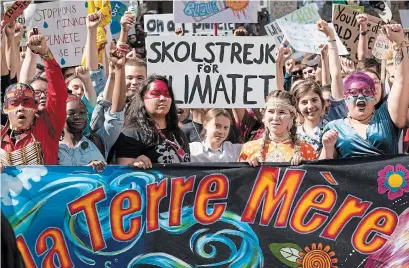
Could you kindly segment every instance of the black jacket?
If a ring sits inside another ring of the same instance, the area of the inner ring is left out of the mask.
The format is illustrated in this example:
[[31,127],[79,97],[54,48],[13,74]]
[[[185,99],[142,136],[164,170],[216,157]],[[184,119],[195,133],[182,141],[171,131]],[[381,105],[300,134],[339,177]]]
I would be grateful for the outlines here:
[[5,216],[1,212],[1,268],[24,268],[26,267],[21,256],[16,244],[16,240],[14,232],[11,226]]

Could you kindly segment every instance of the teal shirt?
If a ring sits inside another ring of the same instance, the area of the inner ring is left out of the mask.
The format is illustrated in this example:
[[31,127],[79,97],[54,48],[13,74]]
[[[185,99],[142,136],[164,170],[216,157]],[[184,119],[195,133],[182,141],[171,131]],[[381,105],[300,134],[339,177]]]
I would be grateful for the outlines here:
[[380,108],[375,111],[374,116],[370,122],[366,134],[367,139],[365,140],[358,135],[355,130],[345,123],[344,119],[341,119],[329,122],[325,127],[323,133],[331,129],[334,129],[338,131],[338,139],[335,146],[339,158],[343,158],[372,155],[380,155],[397,154],[398,152],[399,137],[401,130],[395,126],[389,114],[387,107],[387,103],[384,103]]

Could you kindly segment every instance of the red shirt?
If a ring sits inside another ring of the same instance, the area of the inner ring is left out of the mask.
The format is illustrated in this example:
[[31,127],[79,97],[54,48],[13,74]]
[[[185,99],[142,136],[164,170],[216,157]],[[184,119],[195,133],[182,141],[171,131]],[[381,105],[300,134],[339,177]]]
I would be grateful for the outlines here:
[[50,60],[43,60],[46,76],[48,83],[46,110],[40,117],[36,119],[35,125],[29,130],[23,133],[15,145],[7,133],[8,129],[8,125],[1,129],[1,148],[8,152],[11,152],[26,146],[33,141],[33,136],[37,142],[41,143],[44,161],[44,165],[58,165],[58,160],[59,140],[62,133],[66,118],[66,100],[68,96],[68,93],[61,69],[55,59]]

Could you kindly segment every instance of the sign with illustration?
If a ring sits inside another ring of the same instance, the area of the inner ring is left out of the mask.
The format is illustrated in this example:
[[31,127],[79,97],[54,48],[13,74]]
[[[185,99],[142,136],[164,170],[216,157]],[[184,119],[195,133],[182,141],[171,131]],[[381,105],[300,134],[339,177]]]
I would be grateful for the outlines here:
[[409,244],[407,240],[409,233],[409,155],[334,160],[297,166],[264,165],[256,169],[245,164],[229,164],[213,163],[207,166],[190,164],[156,165],[150,171],[110,165],[101,173],[96,174],[88,167],[36,166],[28,167],[7,167],[2,175],[1,197],[2,211],[16,232],[17,243],[27,267],[200,267],[306,267],[407,267],[409,263]]
[[182,1],[173,1],[174,21],[177,23],[247,23],[257,23],[259,5],[259,1],[243,0],[239,1],[227,0],[210,0],[206,1],[200,0],[186,0]]

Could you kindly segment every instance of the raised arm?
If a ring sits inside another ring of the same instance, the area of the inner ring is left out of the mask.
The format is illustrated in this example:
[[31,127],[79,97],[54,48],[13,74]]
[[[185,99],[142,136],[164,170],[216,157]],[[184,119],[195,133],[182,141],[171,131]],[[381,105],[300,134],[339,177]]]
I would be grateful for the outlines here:
[[332,97],[336,100],[340,100],[344,98],[343,85],[342,74],[338,50],[335,38],[335,34],[332,28],[329,27],[327,21],[320,20],[317,25],[318,30],[322,32],[327,35],[328,41],[328,46],[329,52],[328,50],[329,62],[329,68],[331,76],[331,91]]
[[408,50],[409,44],[405,40],[403,30],[401,24],[390,24],[384,26],[383,31],[386,36],[393,44],[393,54],[395,70],[395,78],[388,99],[388,110],[392,120],[397,128],[401,128],[405,127],[407,119],[407,115],[409,103],[409,65]]
[[114,112],[119,112],[123,111],[125,107],[126,95],[125,69],[124,64],[125,66],[126,59],[125,55],[123,53],[119,52],[117,53],[113,53],[119,57],[111,57],[111,62],[113,63],[115,70],[115,75],[114,88],[112,96],[112,101],[111,112],[116,113]]
[[76,76],[83,82],[84,86],[84,95],[88,102],[90,106],[94,108],[96,104],[97,96],[91,80],[89,70],[87,67],[79,66],[75,68],[76,74]]
[[331,82],[329,68],[328,48],[328,45],[326,44],[320,44],[319,49],[320,47],[320,52],[321,60],[320,58],[321,64],[321,73],[322,85],[329,85]]
[[66,100],[68,96],[68,92],[65,83],[60,66],[55,60],[50,50],[49,50],[45,35],[33,35],[28,39],[27,45],[33,53],[38,54],[42,58],[46,76],[48,83],[47,98],[46,109],[52,121],[52,123],[57,133],[63,129],[65,123],[66,113]]
[[[0,60],[1,66],[1,76],[9,75],[9,70],[7,65],[6,56],[6,39],[4,34],[3,31],[0,35],[0,42],[1,56]],[[0,81],[2,82],[2,89],[4,81]]]
[[97,36],[97,28],[100,23],[102,18],[102,14],[100,10],[99,12],[88,14],[86,19],[87,31],[87,37],[85,47],[84,46],[85,65],[89,70],[93,71],[97,71],[98,69],[98,59]]
[[358,14],[356,17],[357,22],[358,22],[360,27],[360,31],[358,43],[357,56],[359,61],[362,61],[367,58],[371,58],[371,57],[370,53],[369,55],[367,34],[368,30],[367,31],[368,18],[366,14]]
[[21,24],[12,22],[14,23],[12,23],[5,27],[5,31],[7,38],[7,46],[6,56],[11,78],[18,77],[19,77],[20,65],[20,53],[19,49],[20,45],[20,38],[24,30],[23,26]]
[[[37,55],[33,53],[32,52],[29,48],[27,48],[25,54],[25,55],[20,72],[20,77],[19,81],[23,83],[27,83],[35,76],[36,72]],[[29,34],[29,38],[30,37],[35,34],[32,30]]]

